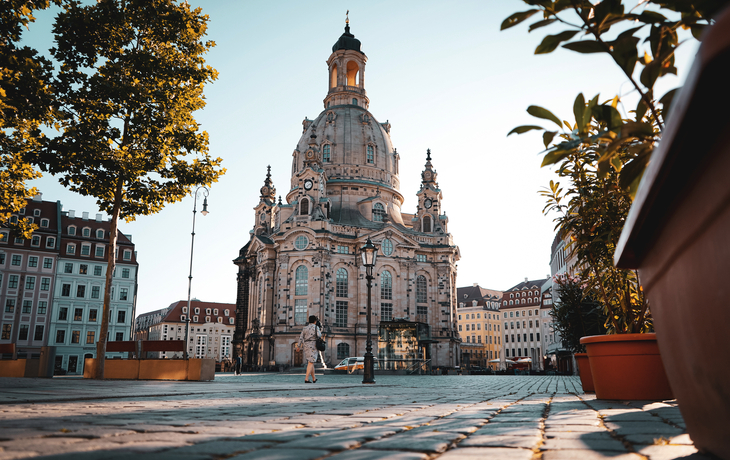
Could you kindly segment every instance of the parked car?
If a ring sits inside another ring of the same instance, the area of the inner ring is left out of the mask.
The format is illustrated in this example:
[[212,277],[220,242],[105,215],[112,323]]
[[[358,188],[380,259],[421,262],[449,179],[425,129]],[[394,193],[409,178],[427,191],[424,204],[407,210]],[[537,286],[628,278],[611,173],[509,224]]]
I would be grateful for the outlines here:
[[[364,367],[364,357],[349,357],[344,359],[338,364],[333,368],[336,370],[352,372],[356,370],[362,370]],[[374,360],[374,370],[379,370],[379,364],[377,360]]]

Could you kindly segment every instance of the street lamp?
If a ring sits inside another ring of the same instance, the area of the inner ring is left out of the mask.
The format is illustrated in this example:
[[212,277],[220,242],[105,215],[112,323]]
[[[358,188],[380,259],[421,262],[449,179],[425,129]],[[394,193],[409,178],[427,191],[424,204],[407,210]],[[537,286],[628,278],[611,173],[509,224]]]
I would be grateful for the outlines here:
[[191,289],[192,277],[193,257],[195,230],[196,209],[198,193],[202,188],[204,192],[204,197],[203,208],[201,213],[204,217],[209,213],[207,207],[208,207],[207,198],[209,191],[206,186],[199,186],[194,193],[194,204],[193,213],[191,247],[190,264],[188,292],[185,337],[185,359],[189,359],[188,351],[189,347],[190,326],[191,308]]
[[377,247],[374,246],[369,236],[366,243],[361,249],[362,262],[366,269],[367,291],[367,331],[366,352],[364,358],[364,371],[363,384],[374,384],[374,363],[372,351],[371,324],[371,295],[373,275],[372,272],[376,262],[377,252]]

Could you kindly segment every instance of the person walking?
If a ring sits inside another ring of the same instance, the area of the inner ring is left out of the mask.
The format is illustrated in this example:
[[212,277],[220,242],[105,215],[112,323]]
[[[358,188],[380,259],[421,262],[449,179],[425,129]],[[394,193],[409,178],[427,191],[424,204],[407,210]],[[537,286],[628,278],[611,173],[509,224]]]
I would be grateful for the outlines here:
[[314,363],[317,361],[318,355],[318,351],[316,348],[316,342],[317,338],[321,337],[321,330],[317,325],[318,319],[314,314],[309,317],[308,323],[303,329],[301,333],[296,347],[298,351],[303,349],[303,355],[307,362],[307,368],[305,376],[305,383],[310,383],[308,379],[311,374],[312,383],[316,383]]
[[236,361],[234,369],[234,375],[240,375],[242,370],[242,359],[240,355],[236,357]]

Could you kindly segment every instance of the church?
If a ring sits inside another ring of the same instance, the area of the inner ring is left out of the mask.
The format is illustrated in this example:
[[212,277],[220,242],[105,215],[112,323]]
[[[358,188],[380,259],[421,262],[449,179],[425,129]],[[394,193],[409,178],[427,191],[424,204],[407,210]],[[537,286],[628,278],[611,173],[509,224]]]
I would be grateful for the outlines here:
[[459,365],[460,340],[456,324],[456,264],[461,255],[448,230],[448,219],[441,206],[442,195],[432,163],[431,152],[427,150],[414,214],[401,212],[404,201],[399,182],[399,154],[391,143],[389,123],[380,123],[369,111],[369,100],[364,86],[367,57],[361,50],[361,42],[350,33],[349,20],[327,59],[329,91],[324,99],[324,110],[314,119],[303,119],[303,132],[292,154],[291,180],[284,200],[278,199],[269,169],[260,192],[260,201],[254,209],[255,222],[249,239],[232,263],[238,266],[234,352],[248,368],[302,366],[303,357],[294,347],[310,314],[319,317],[328,344],[322,358],[329,367],[347,357],[366,354],[367,286],[360,251],[369,237],[378,249],[371,294],[373,351],[379,369],[397,370],[432,367],[451,368]]

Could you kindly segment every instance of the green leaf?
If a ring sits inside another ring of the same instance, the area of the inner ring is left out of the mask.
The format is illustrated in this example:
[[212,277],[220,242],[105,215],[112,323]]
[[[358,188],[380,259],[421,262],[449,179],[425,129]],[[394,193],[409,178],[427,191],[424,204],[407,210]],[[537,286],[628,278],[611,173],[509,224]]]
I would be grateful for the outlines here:
[[555,50],[558,45],[562,42],[571,39],[579,31],[577,30],[575,31],[565,31],[559,34],[555,35],[549,35],[545,37],[541,43],[536,49],[534,54],[548,54]]
[[500,30],[504,30],[512,27],[522,22],[530,17],[540,10],[536,9],[532,9],[522,12],[514,13],[503,21],[500,27]]
[[645,115],[648,110],[648,106],[647,105],[644,101],[643,99],[640,99],[636,109],[636,121],[639,122],[643,119]]
[[551,24],[557,20],[557,19],[552,18],[554,19],[547,19],[536,22],[530,25],[528,29],[528,32],[532,32],[534,30],[548,25]]
[[535,129],[543,130],[544,128],[540,126],[534,125],[523,125],[515,128],[509,132],[507,136],[508,136],[514,133],[518,134],[522,134],[531,130],[537,130]]
[[557,163],[563,159],[570,154],[570,151],[562,150],[556,150],[551,152],[550,152],[545,155],[542,162],[541,167],[543,167]]
[[620,128],[623,124],[621,117],[617,109],[609,105],[604,105],[592,107],[592,115],[598,121],[606,124],[609,131],[614,131]]
[[582,93],[579,93],[574,102],[573,110],[576,122],[577,127],[579,132],[583,132],[586,123],[584,121],[584,115],[586,111],[586,106],[584,96]]
[[675,88],[675,89],[668,91],[665,95],[661,97],[659,101],[663,107],[662,112],[664,120],[667,120],[671,107],[673,100],[679,88]]
[[538,118],[546,119],[552,121],[560,127],[562,128],[562,124],[560,120],[552,113],[548,110],[538,106],[532,105],[528,107],[527,112],[531,115]]
[[640,75],[640,81],[647,89],[652,89],[657,79],[659,78],[661,70],[660,65],[660,61],[654,60],[645,66]]
[[608,49],[598,41],[590,40],[584,40],[564,44],[562,47],[570,50],[585,54],[605,52],[608,52]]
[[706,29],[707,25],[703,24],[693,24],[690,28],[692,34],[695,39],[700,40],[702,39],[702,35]]
[[557,133],[556,131],[547,131],[543,133],[543,142],[546,149],[548,148],[554,137]]
[[647,24],[662,23],[668,19],[663,15],[654,11],[646,10],[639,14],[637,18],[638,20]]
[[632,76],[637,60],[638,62],[638,53],[637,46],[639,42],[639,38],[622,34],[617,40],[608,43],[612,48],[612,55],[615,60],[628,76]]

